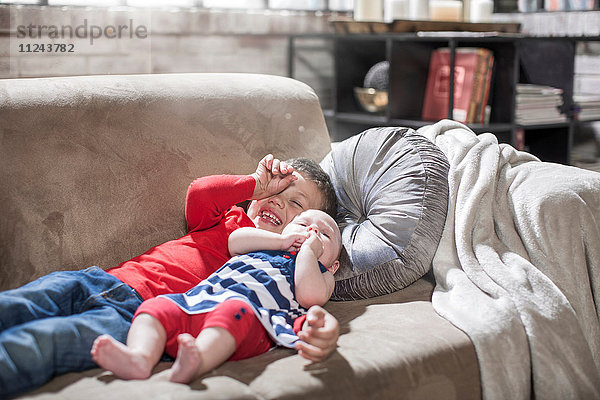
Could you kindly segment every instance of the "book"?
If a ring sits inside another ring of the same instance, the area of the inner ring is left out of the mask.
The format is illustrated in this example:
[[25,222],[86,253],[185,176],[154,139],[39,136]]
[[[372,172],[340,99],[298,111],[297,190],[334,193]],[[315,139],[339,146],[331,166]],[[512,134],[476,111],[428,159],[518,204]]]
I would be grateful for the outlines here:
[[560,111],[563,104],[563,90],[559,88],[544,85],[526,84],[517,84],[516,93],[516,107],[515,112],[516,122],[521,125],[530,125],[556,123],[567,122],[567,116]]
[[473,118],[467,121],[469,123],[488,123],[489,118],[486,119],[486,107],[489,97],[494,61],[493,53],[490,51],[485,53],[485,59],[480,61],[482,68],[481,72],[483,80],[481,82],[481,87],[476,90],[476,102],[475,113],[473,114]]
[[[465,123],[484,123],[485,109],[489,96],[493,65],[493,54],[489,49],[481,48],[457,48],[455,54],[454,77],[454,98],[452,114],[452,119]],[[422,119],[436,121],[448,117],[450,93],[450,50],[446,48],[440,48],[433,51],[431,55],[422,112]]]
[[562,11],[567,9],[567,0],[545,0],[545,3],[544,3],[546,11]]
[[600,119],[600,95],[596,94],[579,93],[574,95],[573,98],[575,105],[574,109],[575,113],[575,118],[582,121],[587,120],[595,120]]
[[525,133],[523,128],[518,128],[515,130],[514,137],[514,148],[521,151],[525,150]]
[[470,102],[469,109],[466,120],[467,123],[471,123],[475,122],[476,118],[480,114],[481,108],[478,103],[482,100],[484,93],[483,84],[483,80],[486,79],[487,73],[487,65],[483,62],[478,62],[476,68],[478,69],[474,75],[473,86],[473,95]]
[[549,86],[545,85],[533,84],[519,83],[517,86],[517,94],[544,95],[562,95],[563,92],[562,89]]

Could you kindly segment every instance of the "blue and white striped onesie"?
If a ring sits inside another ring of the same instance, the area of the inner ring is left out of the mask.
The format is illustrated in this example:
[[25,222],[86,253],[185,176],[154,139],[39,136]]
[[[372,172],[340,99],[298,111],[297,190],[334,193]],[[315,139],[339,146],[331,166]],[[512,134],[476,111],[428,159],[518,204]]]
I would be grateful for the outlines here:
[[[294,319],[304,315],[307,310],[300,306],[295,299],[294,276],[296,255],[291,253],[279,251],[260,251],[232,257],[227,263],[196,286],[185,293],[163,295],[159,296],[172,300],[184,311],[189,314],[196,314],[208,312],[227,299],[240,299],[249,304],[269,334],[277,344],[292,348],[298,339],[292,328]],[[325,272],[326,268],[319,262],[320,272]]]

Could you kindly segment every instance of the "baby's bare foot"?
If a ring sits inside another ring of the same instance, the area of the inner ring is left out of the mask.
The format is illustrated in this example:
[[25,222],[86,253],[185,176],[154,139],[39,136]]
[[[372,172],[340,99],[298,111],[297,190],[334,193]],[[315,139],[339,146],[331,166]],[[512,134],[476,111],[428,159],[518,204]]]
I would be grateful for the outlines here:
[[150,376],[153,366],[149,364],[148,360],[142,356],[136,353],[126,346],[108,335],[100,335],[94,342],[91,352],[92,358],[100,367],[111,372],[119,378],[128,380],[137,379],[146,379]]
[[188,334],[182,334],[177,337],[178,343],[178,351],[176,359],[171,369],[170,381],[180,383],[188,383],[199,377],[199,370],[202,363],[202,358],[200,352],[195,343],[195,338]]

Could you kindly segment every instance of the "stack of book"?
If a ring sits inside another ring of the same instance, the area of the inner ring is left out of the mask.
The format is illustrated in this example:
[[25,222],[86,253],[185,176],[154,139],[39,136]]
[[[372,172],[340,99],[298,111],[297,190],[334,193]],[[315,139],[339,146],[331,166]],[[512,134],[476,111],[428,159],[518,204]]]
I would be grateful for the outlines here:
[[567,122],[567,116],[559,111],[563,104],[562,89],[552,87],[543,85],[523,84],[517,84],[516,107],[516,122],[521,125],[530,125]]
[[600,95],[594,94],[578,94],[574,95],[573,99],[576,105],[577,114],[577,119],[584,121],[585,120],[593,120],[600,119]]
[[[457,48],[455,54],[454,77],[454,99],[452,113],[452,119],[464,123],[484,123],[491,82],[494,59],[493,53],[489,49],[483,48]],[[433,51],[430,59],[427,83],[422,112],[422,120],[435,121],[449,117],[450,81],[450,52],[448,48],[440,48]]]

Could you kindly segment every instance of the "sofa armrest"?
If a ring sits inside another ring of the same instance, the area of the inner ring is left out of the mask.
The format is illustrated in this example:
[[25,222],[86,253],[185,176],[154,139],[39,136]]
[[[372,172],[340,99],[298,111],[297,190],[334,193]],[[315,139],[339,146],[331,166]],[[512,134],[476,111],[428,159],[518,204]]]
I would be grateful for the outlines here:
[[0,289],[15,287],[55,269],[79,269],[93,265],[109,268],[158,244],[184,234],[184,203],[187,186],[195,177],[218,173],[251,173],[259,159],[270,152],[283,159],[294,156],[310,157],[318,161],[330,150],[330,140],[317,97],[309,86],[288,78],[254,74],[167,74],[159,75],[101,76],[0,80],[0,187]]

